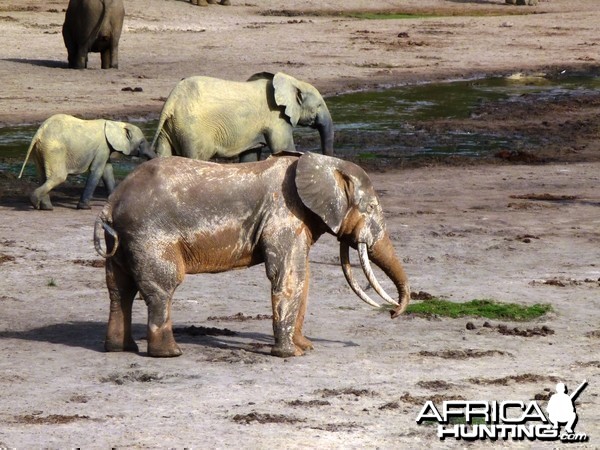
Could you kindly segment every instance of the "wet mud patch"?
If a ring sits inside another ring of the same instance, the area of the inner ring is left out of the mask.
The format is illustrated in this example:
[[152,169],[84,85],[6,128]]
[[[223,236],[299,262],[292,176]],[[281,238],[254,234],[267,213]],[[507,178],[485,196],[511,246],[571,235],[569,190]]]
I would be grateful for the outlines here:
[[600,361],[598,360],[594,360],[592,361],[576,361],[574,365],[578,367],[587,367],[596,368],[600,369]]
[[239,312],[235,314],[230,316],[209,316],[206,321],[229,321],[242,322],[256,320],[272,320],[273,316],[271,315],[258,314],[254,316],[247,316],[242,313],[243,312]]
[[534,280],[529,284],[534,285],[545,285],[559,287],[568,287],[581,286],[585,285],[593,287],[600,287],[600,278],[596,280],[587,278],[583,280],[579,280],[570,278],[562,278],[557,277],[544,280]]
[[431,396],[430,395],[424,396],[414,396],[407,392],[405,392],[399,399],[401,402],[420,406],[424,405],[428,401],[432,401],[436,404],[439,404],[445,401],[456,400],[466,400],[463,396],[456,394],[438,394]]
[[348,388],[338,389],[334,389],[324,388],[326,389],[321,389],[314,392],[315,394],[319,395],[323,398],[329,398],[346,396],[363,397],[374,397],[378,395],[376,392],[365,389]]
[[92,260],[76,259],[72,261],[75,264],[87,267],[100,268],[104,268],[105,266],[105,260],[96,259]]
[[446,359],[453,359],[460,360],[472,358],[479,358],[497,356],[513,356],[511,353],[498,350],[486,350],[467,349],[463,350],[449,350],[429,351],[423,350],[417,353],[417,355],[425,357],[436,357]]
[[505,324],[499,324],[495,326],[486,321],[479,329],[473,322],[468,322],[466,325],[466,329],[471,331],[478,330],[476,334],[481,334],[486,330],[495,331],[502,335],[527,337],[542,336],[547,336],[555,334],[555,331],[546,325],[530,328],[510,327]]
[[296,399],[298,400],[287,401],[286,404],[290,406],[297,407],[314,407],[329,406],[332,404],[328,401],[324,400],[311,400],[307,401],[303,400]]
[[245,365],[256,364],[262,362],[269,358],[268,352],[263,353],[250,350],[237,349],[235,350],[220,350],[212,351],[207,355],[203,361],[211,363],[247,364]]
[[13,262],[15,261],[15,257],[1,253],[0,254],[0,265],[9,262]]
[[311,426],[307,428],[324,431],[333,432],[347,432],[358,429],[365,428],[360,425],[354,422],[347,422],[343,423],[332,423],[323,425]]
[[96,420],[98,419],[92,419],[86,415],[66,415],[54,414],[46,416],[43,416],[35,414],[27,414],[29,415],[15,416],[14,419],[14,423],[34,425],[58,425],[67,424],[80,421]]
[[417,382],[417,386],[427,389],[434,390],[448,390],[456,387],[456,385],[442,380],[432,380],[428,381],[421,381]]
[[136,370],[130,372],[124,373],[114,373],[109,375],[105,377],[100,378],[100,381],[104,383],[113,383],[117,385],[122,385],[130,383],[146,383],[159,381],[163,380],[164,377],[156,372],[147,372]]
[[236,414],[232,419],[235,423],[246,424],[256,423],[263,424],[295,424],[305,422],[305,420],[299,418],[278,414],[260,413],[256,412],[252,412],[247,414]]
[[508,197],[515,199],[520,199],[542,201],[572,201],[577,199],[580,197],[573,195],[558,195],[547,193],[540,194],[530,193],[531,194],[517,195],[511,195]]
[[513,383],[521,384],[522,383],[534,383],[549,382],[556,383],[560,381],[559,377],[527,373],[524,374],[512,375],[500,378],[469,378],[467,381],[473,384],[480,385],[499,385],[506,386]]

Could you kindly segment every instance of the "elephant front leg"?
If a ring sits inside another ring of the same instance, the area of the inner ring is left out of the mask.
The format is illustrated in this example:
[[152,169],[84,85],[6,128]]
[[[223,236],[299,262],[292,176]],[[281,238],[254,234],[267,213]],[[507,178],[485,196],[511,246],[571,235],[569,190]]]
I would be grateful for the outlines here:
[[109,195],[114,191],[116,183],[115,182],[113,169],[112,164],[108,163],[105,166],[102,177],[103,182],[107,190]]
[[101,52],[101,69],[118,69],[118,42],[111,42],[110,46]]
[[304,350],[312,348],[312,344],[302,335],[302,326],[306,309],[306,301],[308,290],[307,252],[302,252],[295,244],[285,246],[286,256],[279,258],[269,258],[266,262],[268,276],[272,283],[272,295],[273,327],[275,343],[271,350],[272,355],[282,357],[300,356],[304,354]]
[[304,354],[304,351],[294,343],[295,326],[300,304],[299,299],[295,299],[293,295],[281,293],[272,293],[273,321],[273,327],[275,343],[270,351],[273,356],[283,357],[300,356]]
[[88,177],[86,183],[85,187],[79,202],[78,201],[77,209],[91,209],[89,203],[98,184],[101,177],[104,173],[106,162],[102,161],[102,165],[98,164],[93,164]]
[[307,257],[304,281],[304,287],[300,296],[300,301],[299,308],[294,330],[293,341],[295,345],[304,351],[313,350],[314,346],[311,341],[304,336],[303,331],[303,325],[307,308],[308,302],[309,278],[310,278],[309,273],[310,272]]

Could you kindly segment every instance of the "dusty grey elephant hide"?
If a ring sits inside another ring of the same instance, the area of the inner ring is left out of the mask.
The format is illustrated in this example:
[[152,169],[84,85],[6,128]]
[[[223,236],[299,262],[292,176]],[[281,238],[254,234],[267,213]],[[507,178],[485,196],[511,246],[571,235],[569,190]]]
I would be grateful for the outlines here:
[[118,46],[125,14],[123,0],[70,0],[68,5],[62,30],[63,38],[68,54],[68,63],[70,68],[82,69],[87,68],[88,60],[88,52],[99,52],[101,56],[101,69],[118,68]]
[[92,120],[82,120],[69,115],[57,114],[47,119],[38,129],[31,142],[19,176],[21,177],[30,155],[34,157],[38,174],[42,184],[29,197],[35,209],[53,210],[49,195],[51,190],[66,180],[68,175],[90,172],[82,195],[77,207],[81,209],[89,209],[89,202],[101,177],[109,193],[115,189],[115,183],[112,166],[109,161],[110,153],[116,151],[125,155],[145,157],[149,159],[156,156],[152,151],[141,130],[136,126],[122,122],[116,122],[102,119]]
[[[110,312],[105,347],[107,351],[138,351],[132,333],[132,304],[137,292],[141,293],[148,307],[147,343],[149,356],[177,356],[182,353],[173,336],[171,313],[174,292],[188,274],[223,272],[264,263],[267,277],[271,282],[271,299],[275,342],[270,353],[282,357],[297,356],[314,347],[302,332],[307,305],[309,277],[309,249],[323,233],[333,234],[340,242],[341,265],[349,284],[359,297],[373,306],[379,306],[361,288],[353,276],[349,261],[349,247],[357,248],[363,270],[373,288],[387,301],[397,306],[392,317],[404,311],[411,297],[408,280],[386,231],[381,206],[371,182],[366,173],[356,165],[329,156],[307,153],[302,156],[285,154],[254,163],[240,164],[219,164],[176,157],[155,159],[140,166],[119,185],[96,221],[94,239],[97,251],[106,258],[106,277],[110,300]],[[398,302],[389,297],[379,284],[371,268],[370,260],[380,267],[395,285],[399,296]]]
[[261,147],[268,146],[274,154],[295,149],[293,138],[293,128],[298,125],[317,129],[320,135],[322,154],[333,155],[334,132],[332,119],[324,99],[315,87],[281,72],[276,74],[263,73],[255,74],[247,82],[238,82],[207,77],[193,77],[181,80],[171,92],[162,109],[157,131],[152,142],[152,147],[160,157],[176,155],[196,159],[207,160],[215,156],[230,158],[241,154],[241,161],[246,162],[259,159]]

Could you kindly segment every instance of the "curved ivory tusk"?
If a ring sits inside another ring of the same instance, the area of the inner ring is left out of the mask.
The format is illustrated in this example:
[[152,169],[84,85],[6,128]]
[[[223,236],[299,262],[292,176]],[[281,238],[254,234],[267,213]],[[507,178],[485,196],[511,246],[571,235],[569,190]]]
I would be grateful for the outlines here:
[[349,285],[359,298],[371,306],[379,308],[381,306],[371,299],[362,289],[354,278],[350,264],[349,257],[349,244],[342,242],[340,245],[340,257],[342,269],[346,279]]
[[376,292],[387,302],[393,305],[398,306],[399,304],[389,296],[381,286],[376,278],[374,274],[368,257],[367,246],[365,243],[358,243],[358,249],[361,266],[369,282]]

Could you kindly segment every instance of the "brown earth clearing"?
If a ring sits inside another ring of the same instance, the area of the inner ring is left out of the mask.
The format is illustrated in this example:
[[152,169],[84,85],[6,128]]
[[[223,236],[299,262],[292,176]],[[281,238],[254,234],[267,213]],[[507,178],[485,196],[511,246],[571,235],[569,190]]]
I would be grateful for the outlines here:
[[[103,265],[92,244],[93,221],[105,202],[104,189],[98,188],[90,211],[75,210],[82,185],[71,182],[53,192],[54,212],[31,210],[27,198],[34,179],[17,180],[12,169],[0,174],[0,447],[32,447],[375,448],[464,447],[465,441],[439,440],[436,427],[414,422],[427,399],[439,406],[445,400],[537,400],[544,410],[558,380],[573,390],[586,378],[589,384],[575,403],[579,420],[575,431],[589,435],[588,447],[597,448],[600,441],[600,264],[600,90],[578,96],[486,103],[468,118],[415,121],[414,126],[426,134],[449,136],[456,130],[530,136],[529,144],[480,159],[365,160],[352,156],[368,170],[381,199],[390,232],[415,291],[460,302],[481,298],[523,304],[548,303],[554,311],[532,322],[519,323],[472,317],[457,319],[405,315],[392,321],[388,313],[365,306],[348,288],[338,263],[338,243],[325,234],[311,251],[311,293],[304,331],[317,347],[302,358],[271,358],[270,287],[262,266],[225,274],[189,276],[177,291],[173,311],[177,339],[185,353],[176,359],[152,359],[145,356],[145,303],[135,300],[134,333],[142,354],[103,353],[108,304]],[[508,6],[501,0],[413,0],[321,2],[310,0],[232,0],[233,6],[197,7],[181,0],[127,0],[118,70],[100,70],[99,56],[91,53],[89,70],[67,70],[61,27],[68,0],[6,0],[0,3],[1,55],[0,127],[40,123],[54,113],[133,120],[156,118],[171,89],[181,78],[199,74],[242,80],[259,71],[283,71],[312,83],[327,96],[359,89],[488,76],[548,78],[577,73],[597,74],[600,68],[599,1],[540,0],[537,6]],[[477,447],[524,447],[560,444],[499,439]],[[372,13],[415,13],[407,19],[371,18]],[[1,163],[16,164],[1,155]]]

